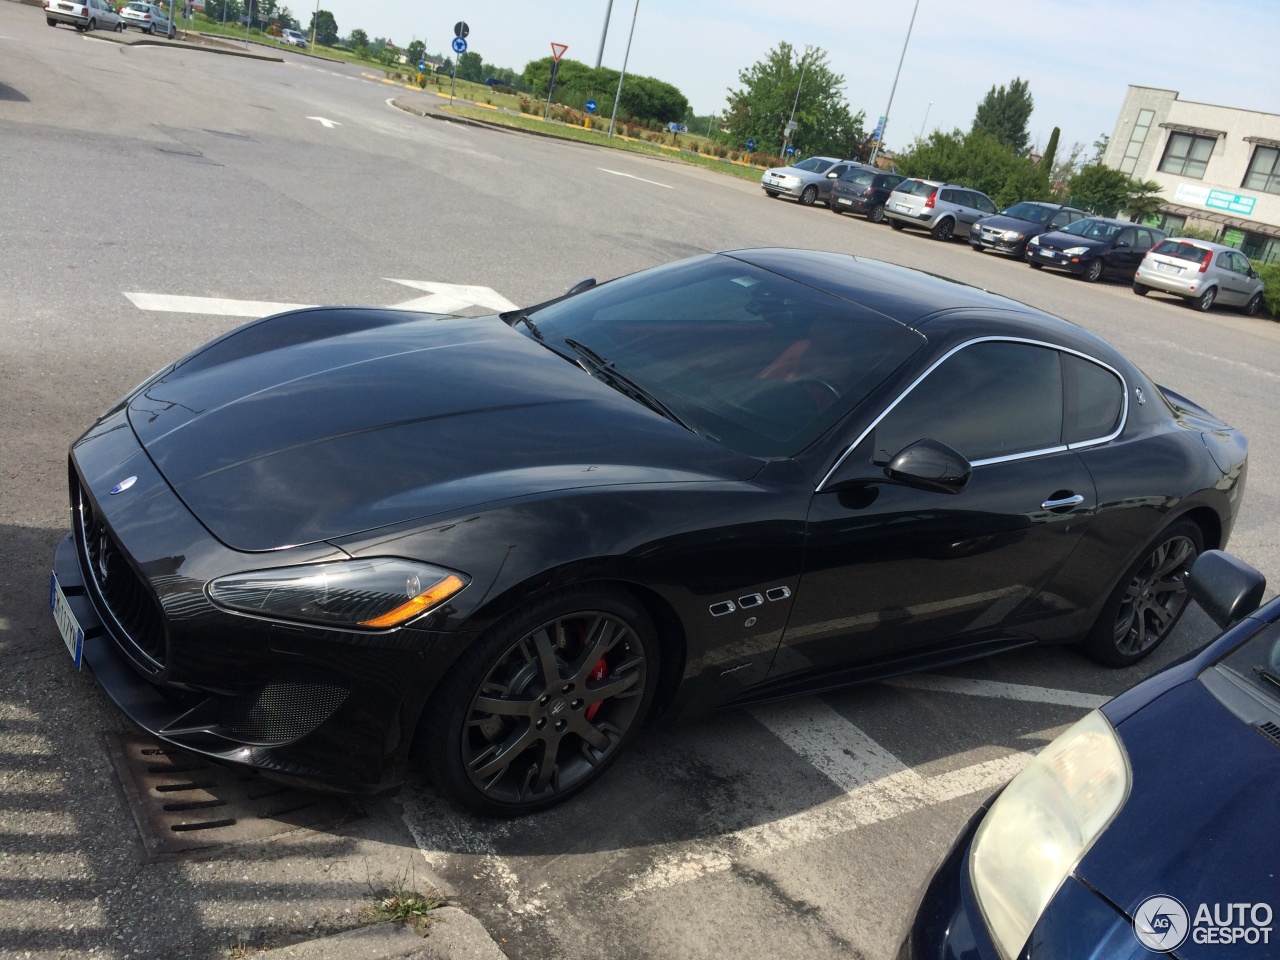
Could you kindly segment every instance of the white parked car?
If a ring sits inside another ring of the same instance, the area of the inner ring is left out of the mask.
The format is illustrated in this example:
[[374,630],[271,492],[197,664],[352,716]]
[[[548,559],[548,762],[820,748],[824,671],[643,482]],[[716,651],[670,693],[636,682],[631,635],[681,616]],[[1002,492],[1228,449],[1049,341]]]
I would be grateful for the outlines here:
[[1263,283],[1247,258],[1234,248],[1202,240],[1168,237],[1148,251],[1140,264],[1133,283],[1133,292],[1144,296],[1152,290],[1172,294],[1186,299],[1188,304],[1202,311],[1207,311],[1216,303],[1238,307],[1251,317],[1259,312],[1263,297]]
[[86,32],[96,30],[122,31],[124,27],[121,17],[107,0],[45,0],[44,5],[47,24],[54,28],[60,23],[74,26],[78,30]]
[[156,5],[139,0],[125,5],[120,12],[126,26],[135,27],[149,34],[160,34],[172,39],[176,36],[176,29],[171,19]]
[[307,48],[308,42],[300,32],[289,28],[284,28],[281,32],[281,38],[284,43],[303,48]]

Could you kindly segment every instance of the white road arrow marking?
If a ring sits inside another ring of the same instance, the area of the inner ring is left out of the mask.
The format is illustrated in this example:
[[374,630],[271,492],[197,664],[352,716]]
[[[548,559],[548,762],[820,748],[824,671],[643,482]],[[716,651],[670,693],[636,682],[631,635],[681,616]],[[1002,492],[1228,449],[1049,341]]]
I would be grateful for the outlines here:
[[618,176],[636,180],[668,189],[674,189],[672,186],[643,178],[626,173],[605,168],[597,168],[603,172]]
[[400,309],[431,313],[453,313],[472,306],[476,306],[497,312],[515,309],[516,305],[488,287],[390,278],[383,278],[411,288],[427,292],[429,295],[393,305],[395,309]]
[[307,119],[315,120],[321,123],[325,128],[330,129],[341,125],[339,122],[333,121],[323,117],[313,116],[308,116]]
[[216,298],[125,292],[125,296],[131,300],[138,309],[151,311],[258,318],[290,310],[302,309],[314,305]]

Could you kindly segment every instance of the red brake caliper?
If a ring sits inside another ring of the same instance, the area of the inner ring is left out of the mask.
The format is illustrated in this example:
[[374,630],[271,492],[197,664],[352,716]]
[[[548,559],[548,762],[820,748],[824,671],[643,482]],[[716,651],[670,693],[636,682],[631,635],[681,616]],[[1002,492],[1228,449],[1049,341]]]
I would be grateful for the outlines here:
[[[608,666],[605,659],[601,658],[594,667],[590,675],[590,679],[594,681],[599,681],[606,678],[608,671]],[[598,701],[588,706],[585,711],[585,716],[588,721],[593,720],[603,701]]]

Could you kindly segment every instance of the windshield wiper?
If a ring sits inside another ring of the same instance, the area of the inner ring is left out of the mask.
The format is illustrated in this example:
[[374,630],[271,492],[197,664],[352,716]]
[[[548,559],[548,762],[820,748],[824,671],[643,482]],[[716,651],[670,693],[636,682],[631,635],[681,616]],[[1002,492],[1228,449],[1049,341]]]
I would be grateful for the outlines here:
[[1275,686],[1280,688],[1280,677],[1273,673],[1265,667],[1261,665],[1254,665],[1253,670],[1257,676]]
[[523,310],[518,310],[511,313],[502,314],[501,318],[514,328],[520,324],[526,325],[532,334],[537,340],[541,341],[546,339],[527,312]]
[[571,338],[565,338],[564,342],[578,353],[589,365],[587,372],[603,380],[623,394],[628,396],[675,423],[696,434],[701,435],[698,430],[675,413],[662,401],[647,390],[618,371],[612,361],[607,360],[587,346]]

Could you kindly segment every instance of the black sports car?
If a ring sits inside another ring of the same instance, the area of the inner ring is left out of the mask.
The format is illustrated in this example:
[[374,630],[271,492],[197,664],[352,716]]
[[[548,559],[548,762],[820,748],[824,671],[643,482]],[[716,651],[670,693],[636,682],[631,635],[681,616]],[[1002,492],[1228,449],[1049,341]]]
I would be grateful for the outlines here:
[[461,804],[489,815],[515,814],[555,803],[597,778],[656,707],[674,718],[931,667],[1037,642],[1079,642],[1100,661],[1121,666],[1147,655],[1170,631],[1186,604],[1184,569],[1202,549],[1226,544],[1245,487],[1246,440],[1218,418],[1152,382],[1108,345],[1074,325],[998,296],[898,266],[828,253],[767,249],[709,255],[656,268],[497,317],[465,319],[379,309],[327,308],[294,311],[242,326],[155,375],[112,407],[70,449],[71,533],[58,548],[50,603],[67,646],[133,720],[167,742],[288,781],[368,793],[398,785],[415,746],[439,788]]

